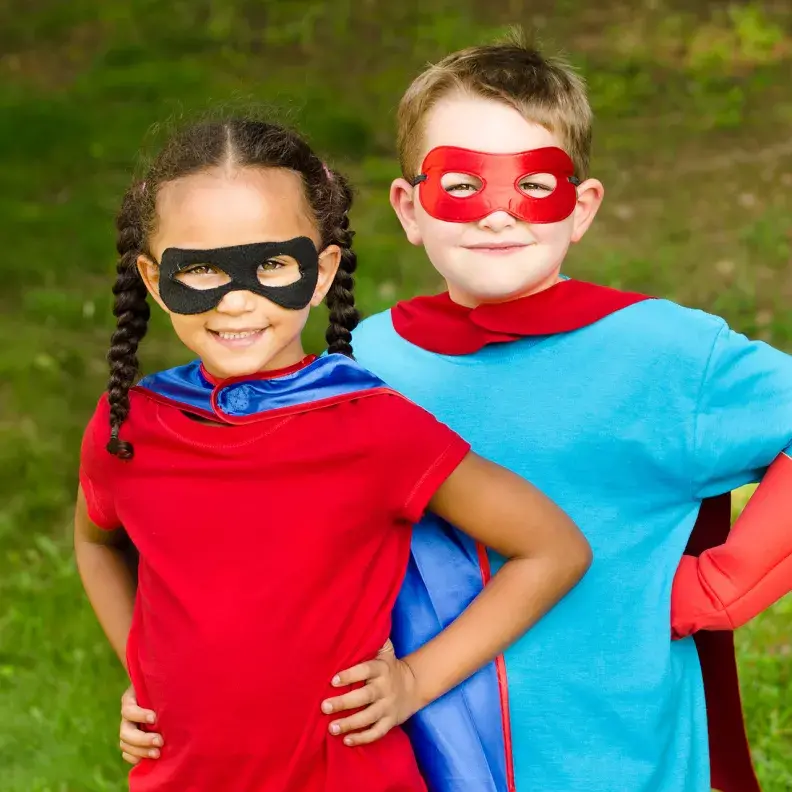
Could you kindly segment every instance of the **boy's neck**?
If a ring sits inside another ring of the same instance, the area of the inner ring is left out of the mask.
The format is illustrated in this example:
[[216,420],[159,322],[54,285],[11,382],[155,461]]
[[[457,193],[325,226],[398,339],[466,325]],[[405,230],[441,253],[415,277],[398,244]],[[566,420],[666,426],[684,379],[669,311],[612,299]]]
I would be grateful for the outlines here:
[[457,304],[472,309],[484,304],[497,304],[508,303],[543,292],[565,279],[558,270],[545,279],[527,289],[509,297],[500,299],[492,299],[479,297],[456,287],[453,283],[446,281],[450,299]]

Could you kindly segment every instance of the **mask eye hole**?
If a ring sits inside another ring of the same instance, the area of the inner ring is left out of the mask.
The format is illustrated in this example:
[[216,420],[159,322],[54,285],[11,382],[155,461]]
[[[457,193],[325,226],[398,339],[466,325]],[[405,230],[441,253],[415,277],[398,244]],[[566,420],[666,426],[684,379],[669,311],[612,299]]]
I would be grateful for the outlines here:
[[260,284],[264,286],[279,287],[291,285],[300,280],[301,275],[299,265],[296,259],[290,256],[284,255],[280,255],[266,260],[259,265],[257,269],[257,278]]
[[533,173],[522,177],[518,182],[518,188],[520,192],[529,197],[538,199],[545,198],[552,194],[557,185],[557,179],[554,175],[547,173]]
[[178,271],[174,276],[176,281],[190,288],[197,290],[207,290],[217,288],[225,285],[229,283],[231,279],[229,275],[214,265],[210,264],[195,263],[186,266]]
[[441,178],[441,186],[446,193],[455,197],[462,198],[467,198],[472,196],[479,192],[483,185],[482,181],[479,177],[469,174],[453,172],[443,174]]

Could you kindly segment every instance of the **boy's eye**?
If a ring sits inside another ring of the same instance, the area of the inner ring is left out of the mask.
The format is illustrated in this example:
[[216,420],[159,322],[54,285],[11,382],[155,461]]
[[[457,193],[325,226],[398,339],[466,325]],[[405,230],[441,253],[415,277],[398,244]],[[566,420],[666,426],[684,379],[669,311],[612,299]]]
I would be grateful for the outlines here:
[[523,178],[519,183],[519,188],[524,194],[534,198],[541,198],[546,197],[555,190],[557,183],[556,177],[551,174],[545,173],[540,174],[531,174]]
[[454,173],[445,173],[441,178],[441,186],[449,194],[462,198],[471,196],[478,192],[482,186],[482,181],[477,177],[470,174]]

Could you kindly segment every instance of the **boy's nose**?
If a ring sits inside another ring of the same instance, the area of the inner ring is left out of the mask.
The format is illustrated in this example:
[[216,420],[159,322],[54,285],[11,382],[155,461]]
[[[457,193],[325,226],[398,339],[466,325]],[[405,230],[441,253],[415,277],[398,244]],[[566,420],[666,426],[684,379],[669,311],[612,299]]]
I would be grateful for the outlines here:
[[479,223],[480,227],[489,229],[494,231],[498,231],[513,227],[517,224],[517,219],[507,212],[502,210],[499,210],[483,218]]

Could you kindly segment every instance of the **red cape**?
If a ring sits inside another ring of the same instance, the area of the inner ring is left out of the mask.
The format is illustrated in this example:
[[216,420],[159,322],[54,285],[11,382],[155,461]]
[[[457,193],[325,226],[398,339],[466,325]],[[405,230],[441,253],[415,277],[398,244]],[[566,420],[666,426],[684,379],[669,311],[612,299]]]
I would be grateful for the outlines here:
[[[753,767],[746,731],[740,693],[733,631],[700,631],[694,635],[702,670],[706,700],[711,762],[711,785],[721,792],[762,792]],[[727,494],[704,501],[685,553],[696,557],[707,549],[725,542],[731,527],[731,495]]]
[[[483,305],[472,309],[453,303],[447,293],[398,303],[391,311],[395,331],[408,341],[426,350],[447,355],[472,354],[491,343],[505,343],[522,337],[570,332],[592,324],[615,312],[647,299],[645,295],[635,294],[574,280],[564,280],[539,293],[505,303]],[[733,632],[699,632],[694,637],[701,663],[705,692],[710,745],[712,786],[722,792],[761,792],[753,767],[746,733],[739,688]],[[723,543],[728,535],[731,523],[731,495],[727,494],[704,502],[685,553],[697,556],[706,549]]]
[[399,303],[391,309],[392,322],[398,334],[414,344],[429,351],[452,355],[472,354],[488,344],[512,341],[524,336],[547,335],[572,331],[594,323],[614,312],[646,299],[645,295],[620,291],[575,280],[564,280],[541,292],[505,303],[484,304],[472,309],[454,303],[446,293],[435,296],[420,297]]

